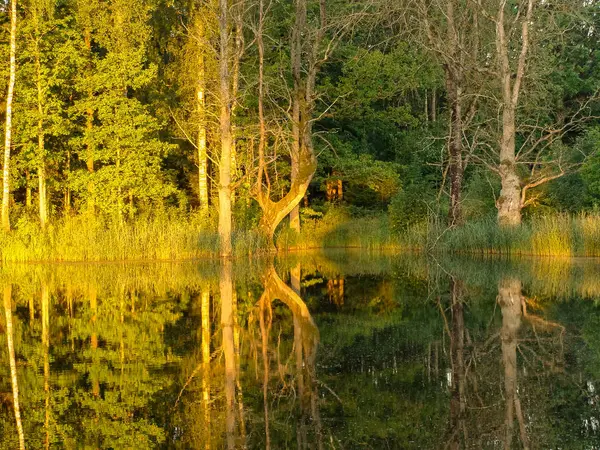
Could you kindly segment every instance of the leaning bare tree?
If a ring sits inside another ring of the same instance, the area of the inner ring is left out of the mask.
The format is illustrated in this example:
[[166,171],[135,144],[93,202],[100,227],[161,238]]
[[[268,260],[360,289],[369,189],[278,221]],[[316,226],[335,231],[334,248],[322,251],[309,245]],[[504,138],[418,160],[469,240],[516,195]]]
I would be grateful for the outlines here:
[[[290,183],[286,190],[277,198],[272,191],[269,176],[269,164],[274,158],[267,158],[270,137],[274,137],[267,125],[265,100],[269,97],[265,75],[265,49],[264,42],[266,14],[263,2],[259,3],[259,15],[256,37],[259,56],[258,110],[259,124],[258,174],[255,195],[262,212],[260,228],[271,249],[275,250],[273,239],[275,231],[284,218],[290,214],[292,228],[300,229],[297,212],[293,212],[305,195],[316,170],[317,164],[313,140],[313,127],[318,96],[316,85],[317,77],[322,66],[328,59],[341,39],[364,14],[365,5],[361,5],[362,9],[352,14],[346,13],[347,3],[341,2],[338,6],[340,14],[333,20],[328,19],[325,0],[320,0],[314,5],[308,0],[294,0],[294,9],[295,19],[291,35],[291,75],[293,85],[289,93],[289,108],[285,110],[276,104],[275,110],[282,112],[291,125],[290,153],[291,171]],[[308,11],[318,11],[312,15]]]

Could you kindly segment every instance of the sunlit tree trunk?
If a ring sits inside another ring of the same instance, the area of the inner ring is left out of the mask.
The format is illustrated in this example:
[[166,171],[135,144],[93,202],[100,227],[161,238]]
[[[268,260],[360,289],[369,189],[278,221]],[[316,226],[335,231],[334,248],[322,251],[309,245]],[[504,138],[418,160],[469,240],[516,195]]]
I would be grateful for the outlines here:
[[[238,137],[237,129],[234,122],[239,89],[240,71],[240,64],[244,46],[243,25],[244,0],[236,2],[234,10],[234,24],[235,32],[233,46],[233,53],[232,72],[231,77],[232,81],[231,92],[231,115],[232,119],[231,132],[232,136],[231,159],[231,170],[232,176],[235,180],[238,174],[238,156],[237,151]],[[231,193],[232,202],[235,202],[235,193],[233,190]]]
[[204,425],[206,432],[205,450],[210,450],[211,446],[211,421],[210,398],[211,370],[210,372],[211,354],[210,340],[211,338],[210,313],[210,293],[207,286],[202,288],[201,296],[202,350],[202,369],[203,373],[202,382],[202,400],[204,416]]
[[504,448],[508,450],[512,448],[515,415],[519,424],[521,442],[524,448],[529,448],[524,419],[518,394],[517,359],[518,331],[521,325],[523,302],[521,280],[509,278],[501,280],[498,286],[498,303],[501,307],[502,317],[501,341],[502,345],[502,360],[504,367],[504,395],[506,404],[505,415],[505,429]]
[[230,52],[229,43],[229,7],[228,0],[219,0],[220,59],[219,64],[220,92],[220,118],[221,152],[219,164],[219,222],[218,227],[220,243],[220,257],[229,258],[232,254],[232,245],[231,241],[232,225],[231,200],[231,155],[232,143],[231,120],[230,82],[229,67]]
[[235,431],[236,419],[235,403],[236,401],[235,393],[236,389],[236,364],[234,334],[233,299],[232,264],[229,259],[222,259],[221,266],[220,282],[221,310],[222,344],[225,361],[225,387],[226,431],[227,448],[232,449],[236,448],[236,435]]
[[12,0],[10,16],[11,17],[10,38],[10,50],[9,79],[6,106],[5,131],[5,143],[3,167],[3,178],[2,215],[2,226],[5,231],[10,231],[9,205],[10,199],[10,160],[12,140],[12,121],[13,105],[14,89],[16,77],[16,44],[17,22],[17,0]]
[[[291,182],[294,183],[298,176],[300,151],[302,134],[301,136],[302,123],[301,108],[303,88],[302,87],[302,40],[303,36],[306,32],[306,24],[307,6],[305,0],[295,0],[295,23],[292,35],[291,52],[291,67],[294,84],[294,95],[292,107],[292,148],[290,156],[291,166]],[[296,204],[290,212],[290,228],[300,233],[300,227],[299,204]]]
[[32,204],[32,192],[31,181],[31,177],[30,173],[28,169],[25,170],[26,186],[26,203],[25,203],[27,208],[31,208]]
[[195,23],[196,27],[194,39],[199,42],[198,47],[196,98],[196,112],[198,125],[196,143],[198,154],[198,177],[199,201],[201,210],[207,212],[209,207],[208,178],[207,130],[206,113],[206,83],[205,50],[203,44],[205,37],[205,31],[204,20],[200,15],[199,11],[196,11]]
[[19,401],[19,393],[17,371],[13,337],[12,308],[12,285],[8,284],[5,284],[3,290],[3,296],[6,324],[6,334],[10,369],[13,398],[13,408],[18,435],[19,441],[19,449],[24,450],[25,448],[25,439],[21,416]]
[[39,5],[35,4],[32,9],[32,16],[35,35],[34,44],[35,79],[37,94],[37,108],[38,118],[37,122],[38,158],[38,190],[39,210],[40,226],[45,229],[48,219],[47,185],[46,174],[45,134],[44,129],[44,103],[45,105],[41,61],[41,55],[40,42],[42,38],[40,29],[42,17],[42,11]]

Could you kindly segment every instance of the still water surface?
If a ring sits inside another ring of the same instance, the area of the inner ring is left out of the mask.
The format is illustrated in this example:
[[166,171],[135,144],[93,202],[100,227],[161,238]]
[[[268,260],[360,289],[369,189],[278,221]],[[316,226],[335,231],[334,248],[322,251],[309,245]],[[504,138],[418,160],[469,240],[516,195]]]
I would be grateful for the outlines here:
[[0,443],[2,449],[36,448],[327,449],[418,449],[469,448],[600,449],[600,263],[592,260],[539,260],[499,261],[373,256],[357,253],[308,254],[276,261],[239,261],[219,267],[205,263],[188,263],[22,266],[4,267],[1,274],[3,304],[0,325]]

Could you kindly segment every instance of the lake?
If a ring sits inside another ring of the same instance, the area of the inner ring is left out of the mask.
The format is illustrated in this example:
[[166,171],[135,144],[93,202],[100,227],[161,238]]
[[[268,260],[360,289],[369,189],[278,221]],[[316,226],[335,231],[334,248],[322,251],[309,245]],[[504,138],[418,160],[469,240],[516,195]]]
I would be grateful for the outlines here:
[[220,265],[206,261],[171,263],[16,265],[3,267],[0,277],[3,299],[0,327],[0,447],[4,449],[33,448],[328,449],[520,449],[598,449],[600,440],[600,261],[588,259],[536,259],[484,260],[465,258],[372,255],[350,251],[296,255],[275,259],[244,259]]

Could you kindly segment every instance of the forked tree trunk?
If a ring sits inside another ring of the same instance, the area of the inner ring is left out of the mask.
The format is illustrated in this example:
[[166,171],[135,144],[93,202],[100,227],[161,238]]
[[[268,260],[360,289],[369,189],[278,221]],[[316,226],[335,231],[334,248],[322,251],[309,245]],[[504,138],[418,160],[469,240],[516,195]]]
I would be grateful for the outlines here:
[[304,44],[302,40],[309,34],[306,29],[306,0],[295,0],[296,19],[293,31],[292,46],[292,73],[294,80],[294,87],[292,99],[292,140],[291,159],[292,171],[291,184],[286,194],[278,201],[271,200],[269,190],[263,189],[263,179],[267,176],[264,156],[265,148],[265,123],[263,106],[264,96],[264,47],[262,34],[263,30],[264,16],[260,16],[257,38],[257,43],[259,50],[259,119],[260,125],[259,164],[257,188],[257,200],[263,212],[259,226],[262,233],[266,240],[270,251],[275,251],[274,234],[277,227],[299,204],[305,195],[316,170],[316,160],[312,140],[312,127],[311,116],[314,104],[315,79],[320,66],[325,58],[319,60],[319,50],[324,34],[324,29],[326,21],[325,0],[319,1],[320,27],[316,32],[316,38],[309,44],[313,47],[310,49],[307,63],[308,69],[305,76],[301,66]]
[[9,78],[6,107],[5,134],[5,142],[3,166],[3,189],[1,218],[2,222],[2,226],[5,231],[10,231],[9,205],[10,199],[10,159],[12,140],[12,109],[16,76],[16,54],[17,10],[17,0],[12,0],[11,5],[11,16],[10,49]]
[[263,192],[259,197],[259,203],[262,209],[263,214],[261,218],[259,226],[264,236],[271,251],[275,251],[274,236],[277,227],[290,212],[300,203],[308,188],[316,170],[316,159],[313,149],[305,147],[301,151],[299,157],[299,167],[298,174],[292,183],[287,193],[283,198],[276,202],[271,200]]
[[232,144],[230,90],[229,61],[230,52],[229,45],[229,28],[228,11],[229,5],[227,0],[219,0],[220,57],[219,65],[220,79],[220,118],[221,152],[219,164],[219,221],[218,228],[220,244],[220,256],[226,258],[231,257],[232,253],[231,233],[232,229],[231,196],[231,156]]

